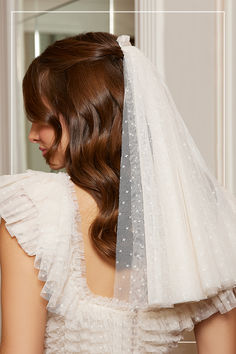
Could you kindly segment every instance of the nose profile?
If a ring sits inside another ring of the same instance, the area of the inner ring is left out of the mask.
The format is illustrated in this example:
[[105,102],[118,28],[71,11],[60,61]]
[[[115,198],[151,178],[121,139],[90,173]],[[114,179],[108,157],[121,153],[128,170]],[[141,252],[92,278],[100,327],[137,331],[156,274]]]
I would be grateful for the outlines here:
[[39,140],[39,134],[35,123],[32,123],[30,131],[28,137],[29,141],[33,143],[37,143]]

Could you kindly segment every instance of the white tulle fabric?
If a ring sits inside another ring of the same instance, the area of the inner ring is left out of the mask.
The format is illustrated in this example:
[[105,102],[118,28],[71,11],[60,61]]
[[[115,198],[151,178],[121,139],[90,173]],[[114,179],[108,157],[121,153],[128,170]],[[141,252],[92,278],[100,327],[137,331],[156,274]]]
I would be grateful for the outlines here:
[[212,297],[225,289],[230,289],[226,294],[234,301],[233,289],[236,285],[236,198],[219,183],[207,166],[175,105],[168,88],[158,70],[138,48],[130,44],[129,36],[123,35],[118,40],[124,54],[124,71],[125,89],[123,121],[118,225],[117,234],[115,298],[126,301],[135,308],[157,308],[172,307],[178,303],[198,301]]
[[[48,301],[47,307],[48,314],[45,337],[45,354],[90,353],[124,354],[131,353],[167,353],[176,346],[183,337],[183,330],[191,331],[196,323],[207,318],[218,311],[224,313],[236,307],[236,292],[234,287],[224,290],[219,289],[216,295],[201,301],[177,304],[170,308],[157,308],[150,310],[146,310],[131,308],[127,303],[116,299],[99,296],[92,293],[86,284],[83,240],[81,230],[81,219],[74,186],[68,174],[62,172],[56,173],[49,173],[38,171],[28,170],[24,173],[13,175],[5,175],[0,177],[0,215],[6,222],[6,226],[11,236],[16,238],[23,250],[30,256],[35,256],[34,266],[39,270],[37,277],[45,283],[40,295]],[[187,254],[198,253],[197,245],[187,243],[185,250]],[[190,290],[194,294],[195,284],[190,280],[189,284]],[[226,237],[225,251],[230,255],[231,249],[227,248],[228,242]],[[192,266],[190,256],[185,255],[188,262],[186,266]],[[202,248],[208,249],[208,243],[203,240]],[[209,248],[207,257],[212,256],[214,251]],[[212,268],[209,278],[215,274],[216,269]],[[165,247],[173,247],[168,243]],[[181,262],[181,254],[177,261]],[[197,269],[201,272],[201,264]],[[186,273],[183,268],[182,277]]]

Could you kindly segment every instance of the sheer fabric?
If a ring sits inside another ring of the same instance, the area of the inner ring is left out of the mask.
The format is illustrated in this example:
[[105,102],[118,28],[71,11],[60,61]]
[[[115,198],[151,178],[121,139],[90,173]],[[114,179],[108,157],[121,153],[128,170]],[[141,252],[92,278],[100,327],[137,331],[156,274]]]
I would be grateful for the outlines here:
[[135,308],[156,308],[171,307],[175,304],[202,300],[214,296],[222,290],[236,287],[236,198],[220,184],[209,169],[178,111],[167,86],[158,70],[138,48],[129,44],[129,36],[121,35],[119,41],[124,54],[124,71],[125,89],[122,134],[122,147],[116,258],[116,277],[114,295],[118,300],[123,300]]
[[218,312],[224,313],[236,307],[236,292],[235,288],[220,291],[214,296],[200,301],[177,304],[169,308],[138,309],[130,308],[127,302],[96,295],[90,292],[83,275],[84,259],[83,237],[81,231],[81,219],[74,186],[69,176],[64,173],[47,173],[39,171],[28,170],[21,174],[0,176],[0,216],[6,220],[6,227],[12,237],[16,237],[19,244],[28,255],[35,256],[34,266],[39,270],[38,277],[45,282],[44,286],[40,295],[48,301],[47,308],[48,314],[45,337],[45,354],[94,353],[124,354],[129,353],[141,354],[150,352],[157,353],[169,353],[183,338],[184,330],[191,331],[196,323]]

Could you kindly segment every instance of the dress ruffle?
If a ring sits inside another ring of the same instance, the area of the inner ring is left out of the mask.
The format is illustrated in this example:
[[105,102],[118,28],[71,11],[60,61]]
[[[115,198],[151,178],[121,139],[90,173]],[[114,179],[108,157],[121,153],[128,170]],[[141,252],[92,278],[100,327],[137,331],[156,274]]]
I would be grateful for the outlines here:
[[39,171],[26,170],[28,172],[15,175],[5,175],[0,177],[0,215],[6,222],[6,227],[12,237],[15,236],[22,249],[30,256],[35,256],[34,267],[39,270],[37,278],[45,282],[40,295],[48,301],[47,308],[49,315],[46,332],[46,339],[47,353],[96,353],[96,343],[100,343],[101,332],[106,331],[107,342],[101,343],[103,353],[117,353],[109,338],[120,336],[120,338],[129,338],[129,345],[123,348],[121,353],[133,352],[138,353],[166,353],[182,339],[185,330],[189,331],[193,330],[195,324],[209,317],[217,312],[225,313],[236,307],[236,288],[232,287],[215,289],[215,293],[198,301],[178,303],[166,308],[135,309],[116,299],[99,296],[92,293],[86,285],[86,279],[82,277],[84,254],[81,229],[76,228],[80,218],[75,191],[68,175],[64,173],[47,173]]
[[14,175],[4,175],[0,177],[0,215],[6,222],[6,227],[12,237],[15,236],[19,244],[26,253],[30,256],[35,256],[34,267],[39,270],[38,275],[38,279],[45,282],[40,295],[48,301],[47,310],[62,315],[64,314],[63,304],[67,301],[68,293],[74,292],[69,288],[68,275],[70,266],[71,254],[71,247],[70,243],[71,235],[71,228],[63,221],[67,220],[71,224],[70,213],[68,209],[69,198],[64,187],[64,180],[60,175],[56,176],[52,173],[47,173],[39,171],[27,170],[28,172]]
[[[145,352],[167,353],[171,349],[177,347],[180,340],[184,339],[184,332],[193,330],[195,325],[203,320],[204,320],[216,313],[225,313],[236,307],[236,288],[220,291],[216,296],[196,302],[192,302],[177,304],[172,308],[155,309],[148,311],[142,311],[138,312],[137,327],[137,333],[140,340],[139,346],[140,350],[140,353]],[[163,348],[160,348],[162,342]]]

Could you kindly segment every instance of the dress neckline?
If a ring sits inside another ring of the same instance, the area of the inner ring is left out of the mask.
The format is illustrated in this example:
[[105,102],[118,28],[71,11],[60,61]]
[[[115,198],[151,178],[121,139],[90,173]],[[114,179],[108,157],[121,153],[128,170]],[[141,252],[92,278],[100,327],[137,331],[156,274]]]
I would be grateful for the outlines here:
[[76,188],[74,183],[71,179],[70,175],[66,172],[59,172],[59,174],[63,174],[66,178],[66,186],[67,184],[72,205],[73,215],[73,233],[72,237],[74,242],[75,251],[77,254],[77,260],[76,258],[77,266],[77,271],[79,275],[80,279],[79,283],[80,283],[82,289],[82,294],[88,301],[88,299],[92,302],[102,305],[108,305],[112,307],[117,307],[126,309],[130,309],[133,307],[125,301],[118,299],[114,297],[108,297],[96,294],[92,292],[87,283],[87,278],[81,275],[86,273],[85,252],[84,247],[84,243],[82,233],[80,228],[81,226],[81,217],[78,200],[76,192]]
[[131,312],[136,311],[137,307],[131,304],[126,301],[118,299],[114,297],[108,297],[96,294],[92,292],[88,286],[86,277],[82,276],[82,274],[86,274],[86,268],[85,257],[84,244],[83,237],[81,229],[81,217],[78,200],[76,192],[75,185],[70,176],[67,172],[60,171],[56,173],[27,169],[26,172],[27,173],[35,174],[36,173],[53,175],[56,178],[62,178],[62,182],[67,189],[67,194],[69,198],[69,204],[71,204],[72,216],[72,229],[71,240],[73,257],[72,258],[74,273],[74,282],[80,297],[80,299],[73,299],[78,303],[84,301],[102,306],[108,307],[120,310],[130,311]]

